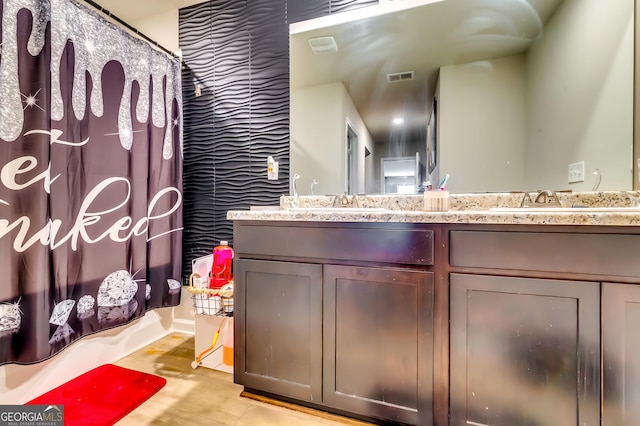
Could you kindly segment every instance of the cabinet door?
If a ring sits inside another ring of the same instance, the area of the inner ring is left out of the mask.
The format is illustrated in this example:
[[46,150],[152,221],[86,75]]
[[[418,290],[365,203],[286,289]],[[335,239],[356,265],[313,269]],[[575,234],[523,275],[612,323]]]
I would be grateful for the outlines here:
[[410,424],[432,424],[433,357],[433,273],[387,268],[372,268],[326,265],[324,272],[324,322],[323,357],[324,377],[323,404],[353,413]]
[[451,315],[450,411],[452,425],[476,425],[509,426],[517,425],[568,426],[599,425],[600,419],[600,283],[489,276],[452,274],[450,291]]
[[321,401],[322,381],[322,265],[269,261],[237,260],[235,264],[235,320],[236,328],[235,357],[235,381],[245,387],[303,400],[317,402]]
[[640,286],[625,284],[603,284],[603,426],[636,426],[640,424]]

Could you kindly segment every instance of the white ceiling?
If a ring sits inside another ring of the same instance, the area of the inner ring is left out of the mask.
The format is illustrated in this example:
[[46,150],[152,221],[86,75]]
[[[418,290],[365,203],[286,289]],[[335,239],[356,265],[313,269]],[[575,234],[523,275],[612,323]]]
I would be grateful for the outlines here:
[[[343,83],[374,139],[384,143],[390,134],[391,120],[394,116],[403,116],[407,127],[424,130],[429,117],[438,71],[443,66],[466,63],[517,54],[526,51],[542,32],[542,24],[548,20],[562,0],[444,0],[425,4],[408,9],[303,32],[291,34],[291,88],[297,88],[337,82]],[[335,38],[339,51],[333,54],[313,55],[308,43],[308,39],[330,35]],[[387,73],[415,71],[415,80],[387,83]]]
[[129,24],[137,20],[148,18],[152,16],[204,2],[206,0],[94,0],[94,2]]

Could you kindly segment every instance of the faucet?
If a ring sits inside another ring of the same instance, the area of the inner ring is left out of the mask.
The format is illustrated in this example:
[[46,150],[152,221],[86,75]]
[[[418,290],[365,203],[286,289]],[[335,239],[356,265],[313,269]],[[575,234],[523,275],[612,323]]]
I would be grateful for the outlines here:
[[539,190],[534,200],[534,203],[540,205],[540,204],[550,206],[559,206],[561,205],[558,198],[557,194],[553,191],[545,190]]
[[294,208],[298,208],[300,207],[300,203],[299,196],[297,189],[296,182],[300,177],[301,176],[297,173],[293,175],[292,180],[292,187],[294,199],[292,204]]
[[602,175],[599,169],[597,167],[593,173],[596,177],[596,181],[592,189],[592,191],[597,191],[600,185],[602,179]]
[[529,193],[525,191],[519,207],[521,208],[538,207],[562,207],[558,197],[556,191],[542,190],[538,190],[534,198],[532,199]]
[[524,192],[524,195],[522,200],[520,204],[520,208],[528,208],[533,202],[528,192]]
[[357,198],[355,194],[353,194],[350,199],[346,192],[339,196],[334,196],[334,201],[333,199],[332,207],[354,207],[361,208]]

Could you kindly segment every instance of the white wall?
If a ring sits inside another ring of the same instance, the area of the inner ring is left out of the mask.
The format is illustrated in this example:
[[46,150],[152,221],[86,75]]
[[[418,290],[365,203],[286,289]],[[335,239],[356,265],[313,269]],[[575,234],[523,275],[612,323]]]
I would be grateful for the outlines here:
[[439,110],[439,139],[438,143],[439,173],[452,175],[447,187],[452,192],[510,191],[524,189],[524,146],[525,111],[524,94],[525,88],[524,73],[525,61],[522,55],[453,66],[442,67],[440,71],[438,104]]
[[[634,25],[633,4],[630,0],[603,1],[599,0],[566,0],[546,26],[544,35],[525,57],[512,57],[441,68],[440,80],[440,173],[451,173],[450,191],[458,192],[553,189],[592,190],[596,181],[595,168],[603,175],[600,190],[632,189],[633,91],[629,84],[633,79],[633,50]],[[568,164],[586,161],[585,182],[568,184]],[[523,71],[526,79],[517,75]]]
[[359,155],[361,178],[359,192],[364,192],[364,147],[367,146],[372,153],[374,151],[369,133],[341,82],[330,84],[291,90],[290,97],[290,130],[291,134],[290,151],[290,174],[298,173],[300,177],[297,188],[300,195],[309,195],[311,181],[316,178],[320,182],[316,189],[316,194],[340,194],[345,192],[346,172],[346,127],[347,119],[353,125],[359,140]]
[[[358,161],[358,178],[357,193],[372,193],[365,186],[372,190],[375,183],[373,161],[375,157],[375,146],[368,130],[366,126],[344,86],[340,83],[341,102],[341,106],[345,131],[342,136],[343,145],[346,150],[346,122],[348,121],[353,127],[358,136],[358,151],[357,155]],[[370,154],[366,159],[365,157],[365,148],[369,150]]]
[[175,53],[179,48],[178,9],[174,9],[150,16],[143,19],[133,20],[128,23],[135,28],[170,51]]
[[344,190],[344,169],[345,155],[342,144],[335,141],[342,141],[344,129],[341,125],[340,90],[341,83],[322,86],[292,90],[290,94],[290,175],[297,173],[301,176],[297,183],[298,193],[302,195],[310,195],[310,185],[313,179],[318,179],[320,183],[316,188],[317,194],[341,194]]
[[195,329],[194,318],[192,313],[190,293],[183,287],[180,306],[155,309],[127,325],[104,331],[91,336],[83,337],[48,360],[30,365],[7,364],[0,367],[0,404],[22,404],[40,395],[89,370],[106,363],[114,362],[172,332],[176,331],[193,334]]
[[[549,22],[544,37],[529,52],[527,60],[527,108],[530,112],[527,125],[526,174],[527,186],[531,189],[539,188],[560,189],[558,183],[564,188],[580,191],[591,190],[595,182],[594,170],[598,167],[603,175],[600,190],[616,190],[631,189],[632,181],[633,91],[629,84],[633,77],[633,36],[634,18],[632,1],[566,0]],[[580,161],[586,161],[586,178],[584,183],[568,184],[567,165]],[[569,111],[572,120],[563,119]]]

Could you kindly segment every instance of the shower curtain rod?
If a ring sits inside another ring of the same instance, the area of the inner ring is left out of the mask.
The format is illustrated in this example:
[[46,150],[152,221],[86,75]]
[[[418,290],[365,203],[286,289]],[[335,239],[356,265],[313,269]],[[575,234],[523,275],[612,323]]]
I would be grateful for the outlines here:
[[99,11],[134,33],[141,38],[150,43],[164,52],[170,55],[175,58],[181,59],[180,56],[170,51],[164,47],[154,40],[142,33],[137,29],[132,26],[115,15],[108,10],[91,0],[81,0]]

